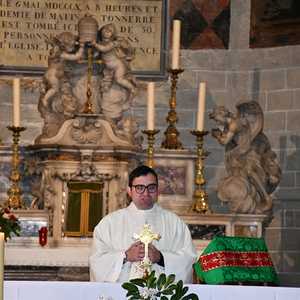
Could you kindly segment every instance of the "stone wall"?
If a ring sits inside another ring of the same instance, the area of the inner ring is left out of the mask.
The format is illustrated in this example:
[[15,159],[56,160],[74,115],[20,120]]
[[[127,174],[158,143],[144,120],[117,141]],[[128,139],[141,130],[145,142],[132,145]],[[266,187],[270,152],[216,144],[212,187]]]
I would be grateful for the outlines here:
[[[257,100],[261,105],[265,113],[265,121],[264,130],[277,154],[283,173],[282,180],[275,194],[274,219],[267,229],[265,235],[266,240],[281,281],[281,285],[289,285],[300,286],[300,203],[299,198],[300,182],[300,102],[298,103],[300,96],[300,46],[291,46],[271,48],[249,49],[250,11],[250,0],[231,0],[231,15],[230,46],[228,50],[206,50],[182,51],[182,66],[185,71],[180,77],[177,98],[177,109],[179,116],[178,129],[180,129],[182,142],[187,148],[195,144],[194,137],[188,132],[195,126],[197,107],[197,88],[200,81],[207,81],[207,112],[216,105],[224,105],[233,110],[237,102],[243,100]],[[206,161],[205,169],[210,202],[215,211],[224,211],[216,197],[215,191],[218,180],[224,173],[224,151],[210,136],[206,140],[206,148],[211,153]],[[166,126],[165,117],[167,113],[169,92],[169,83],[159,83],[156,91],[157,107],[157,126],[162,136]],[[134,112],[144,123],[144,108],[145,98],[140,97]],[[205,125],[208,130],[213,126],[207,116]],[[156,145],[161,145],[159,140]]]
[[[194,51],[188,50],[182,51],[182,67],[186,71],[180,76],[177,97],[177,109],[179,118],[178,127],[181,133],[180,137],[186,148],[192,148],[195,143],[193,136],[189,133],[190,129],[194,128],[197,108],[197,88],[200,81],[207,81],[207,112],[215,105],[224,105],[233,110],[236,103],[241,100],[253,99],[259,101],[265,113],[265,132],[271,141],[272,147],[277,153],[283,173],[283,177],[280,185],[275,194],[276,198],[273,221],[267,229],[265,234],[267,242],[281,280],[282,285],[291,285],[300,286],[300,203],[299,199],[300,183],[300,105],[297,100],[300,96],[300,46],[295,46],[259,49],[249,49],[250,9],[250,0],[231,0],[231,19],[230,46],[228,50],[200,50]],[[224,154],[223,150],[211,137],[207,137],[205,145],[210,154],[205,163],[205,173],[211,206],[216,211],[221,211],[227,209],[220,206],[215,193],[216,184],[224,172],[223,160]],[[27,90],[22,95],[22,124],[28,128],[22,135],[21,140],[22,144],[31,144],[41,130],[42,123],[37,110],[38,93]],[[156,127],[161,130],[157,143],[159,147],[166,125],[165,118],[167,114],[170,91],[170,83],[166,81],[157,83],[156,94]],[[10,123],[11,97],[11,91],[6,85],[0,85],[0,136],[5,144],[10,143],[11,137],[5,126]],[[141,127],[145,127],[145,93],[143,90],[134,102],[133,114],[140,122]],[[206,118],[206,128],[210,129],[213,124]],[[1,182],[2,190],[6,187]]]

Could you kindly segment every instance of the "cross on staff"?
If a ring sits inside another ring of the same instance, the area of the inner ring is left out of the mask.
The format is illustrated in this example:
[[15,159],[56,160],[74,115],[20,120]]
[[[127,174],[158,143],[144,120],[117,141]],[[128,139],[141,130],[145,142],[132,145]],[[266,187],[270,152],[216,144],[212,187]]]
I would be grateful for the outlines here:
[[151,267],[152,263],[149,258],[148,253],[149,245],[153,240],[157,240],[157,241],[161,238],[160,234],[155,233],[151,230],[151,226],[148,224],[144,224],[142,231],[138,234],[134,234],[133,238],[140,241],[144,244],[145,250],[145,254],[143,259],[140,264],[140,266],[144,271],[144,276],[147,276],[150,272]]

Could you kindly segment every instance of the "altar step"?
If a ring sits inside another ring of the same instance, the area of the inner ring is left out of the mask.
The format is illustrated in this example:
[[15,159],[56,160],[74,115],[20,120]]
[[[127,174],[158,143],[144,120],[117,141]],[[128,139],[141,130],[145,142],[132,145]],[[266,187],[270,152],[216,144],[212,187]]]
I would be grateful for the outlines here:
[[4,275],[4,280],[13,280],[36,281],[89,281],[89,267],[73,267],[51,266],[20,266],[22,265],[16,266],[9,265],[5,266]]

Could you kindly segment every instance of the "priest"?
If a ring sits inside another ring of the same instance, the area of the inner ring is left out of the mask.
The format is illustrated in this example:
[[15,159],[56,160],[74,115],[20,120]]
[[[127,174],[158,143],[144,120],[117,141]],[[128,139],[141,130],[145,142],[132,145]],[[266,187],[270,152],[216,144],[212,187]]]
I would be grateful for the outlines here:
[[[175,214],[162,208],[157,204],[158,190],[158,180],[157,175],[154,170],[146,166],[139,166],[130,173],[127,191],[129,196],[132,200],[129,206],[111,213],[103,218],[95,228],[93,238],[92,252],[89,259],[90,269],[90,277],[91,281],[107,282],[125,282],[134,278],[140,278],[145,274],[145,270],[142,265],[146,257],[150,262],[150,268],[155,271],[157,277],[161,273],[176,275],[176,280],[183,280],[184,283],[192,283],[192,266],[196,259],[196,252],[194,248],[189,230],[185,223]],[[153,239],[149,244],[143,243],[143,239],[138,239],[139,234],[146,227],[151,229],[155,236],[160,238]]]

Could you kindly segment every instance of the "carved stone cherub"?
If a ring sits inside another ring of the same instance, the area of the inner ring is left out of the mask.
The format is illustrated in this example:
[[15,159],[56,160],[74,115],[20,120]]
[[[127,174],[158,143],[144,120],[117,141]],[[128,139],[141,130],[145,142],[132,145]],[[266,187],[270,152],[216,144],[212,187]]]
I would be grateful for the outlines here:
[[271,194],[276,188],[279,183],[281,176],[281,170],[276,159],[276,154],[272,151],[268,139],[263,132],[263,111],[257,102],[253,101],[239,103],[236,107],[238,111],[234,114],[222,106],[217,106],[210,114],[210,118],[214,120],[221,128],[212,130],[212,135],[217,139],[219,143],[225,146],[225,165],[227,176],[220,180],[218,187],[218,196],[221,201],[228,202],[232,212],[241,213],[271,214],[272,204],[272,199]]
[[48,68],[44,75],[44,79],[46,90],[40,101],[43,107],[49,107],[51,98],[60,92],[63,82],[67,80],[66,76],[65,67],[65,61],[77,61],[82,57],[84,52],[84,48],[82,44],[76,53],[74,53],[77,45],[77,37],[73,34],[69,32],[64,32],[53,38],[51,42],[52,48],[49,54],[48,63]]
[[129,92],[131,98],[135,95],[136,89],[134,82],[132,78],[129,73],[130,73],[129,61],[132,60],[133,51],[131,51],[131,47],[126,40],[117,37],[115,25],[111,24],[105,24],[100,30],[101,38],[100,42],[93,41],[92,44],[101,54],[101,58],[104,64],[104,82],[115,81],[119,85],[124,88]]

